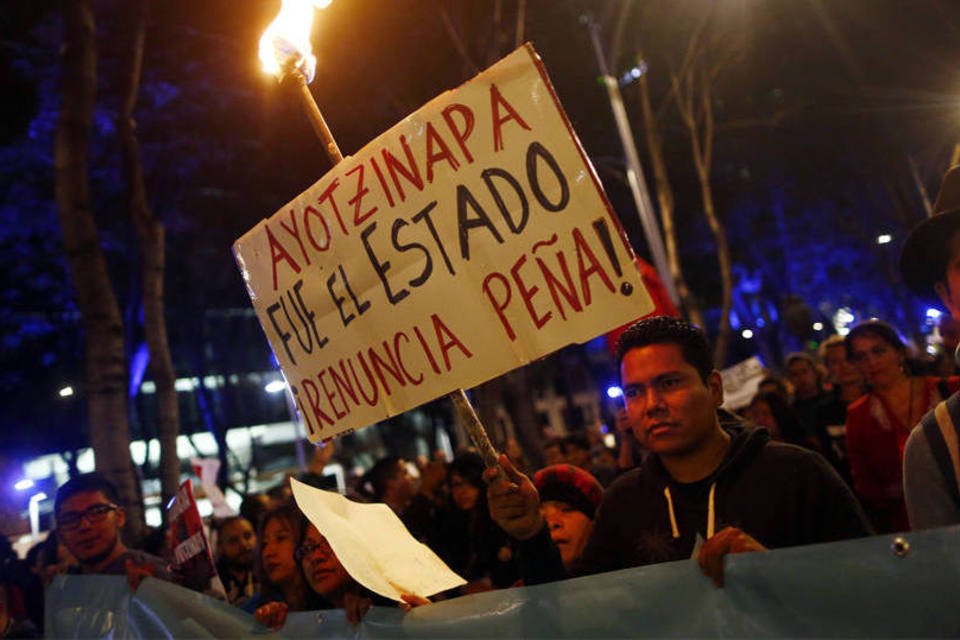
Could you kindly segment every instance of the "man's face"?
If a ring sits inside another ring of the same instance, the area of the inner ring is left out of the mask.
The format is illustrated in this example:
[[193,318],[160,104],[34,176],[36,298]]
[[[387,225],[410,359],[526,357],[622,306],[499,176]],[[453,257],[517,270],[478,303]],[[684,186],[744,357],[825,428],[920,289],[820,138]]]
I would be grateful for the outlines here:
[[621,384],[628,414],[635,437],[645,449],[662,456],[682,456],[696,451],[705,445],[718,427],[716,409],[722,402],[722,382],[718,372],[713,371],[704,382],[695,368],[684,360],[680,347],[674,344],[662,343],[632,349],[626,353],[621,364]]
[[938,324],[938,330],[940,334],[944,350],[951,355],[955,352],[960,344],[960,317],[949,316],[945,314]]
[[406,460],[399,460],[393,476],[389,482],[388,489],[388,493],[392,493],[400,501],[411,499],[415,494],[417,489],[417,480],[410,472]]
[[568,444],[566,454],[566,462],[570,464],[589,471],[591,466],[591,453],[589,449],[584,449],[577,446]]
[[560,552],[563,563],[567,568],[580,559],[588,539],[592,530],[593,522],[582,512],[561,501],[545,501],[541,504],[540,512],[547,524],[551,538]]
[[220,554],[228,564],[235,567],[248,568],[252,566],[256,541],[256,535],[251,524],[243,517],[232,521],[221,530],[219,538],[219,546]]
[[125,523],[125,514],[123,509],[115,505],[100,491],[79,492],[64,500],[57,514],[58,524],[58,532],[65,546],[82,564],[94,564],[108,557],[120,540],[120,532]]
[[544,462],[545,466],[564,463],[565,461],[565,457],[560,445],[553,445],[544,448]]
[[809,362],[800,359],[796,359],[789,364],[787,370],[787,374],[790,381],[796,389],[797,397],[806,398],[817,395],[819,391],[816,372]]
[[781,390],[776,383],[772,382],[767,382],[759,384],[757,389],[757,393],[772,393],[784,398],[786,400],[788,399]]
[[824,354],[824,360],[831,379],[835,384],[844,385],[860,384],[862,381],[862,377],[854,365],[849,361],[845,344],[841,343],[827,348]]
[[960,230],[954,234],[951,241],[949,255],[945,271],[945,280],[935,284],[935,291],[954,318],[960,319]]
[[768,403],[760,399],[756,399],[750,406],[746,413],[749,419],[758,425],[764,427],[774,435],[779,431],[776,420]]

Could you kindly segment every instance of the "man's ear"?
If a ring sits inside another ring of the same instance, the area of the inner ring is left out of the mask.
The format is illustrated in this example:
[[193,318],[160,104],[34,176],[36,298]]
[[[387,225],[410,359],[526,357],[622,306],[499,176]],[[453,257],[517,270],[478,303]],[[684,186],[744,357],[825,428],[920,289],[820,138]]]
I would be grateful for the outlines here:
[[118,525],[118,528],[122,529],[125,525],[126,521],[126,515],[124,507],[119,507],[116,512],[116,516]]
[[723,382],[720,372],[714,369],[709,373],[706,383],[711,392],[715,405],[718,407],[723,404]]

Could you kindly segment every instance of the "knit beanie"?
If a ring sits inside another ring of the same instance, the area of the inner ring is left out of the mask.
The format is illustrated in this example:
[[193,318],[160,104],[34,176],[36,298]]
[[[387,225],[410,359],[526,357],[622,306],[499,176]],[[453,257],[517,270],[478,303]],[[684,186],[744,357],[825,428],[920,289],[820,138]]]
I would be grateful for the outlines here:
[[601,500],[603,488],[594,476],[581,468],[567,464],[557,464],[546,467],[537,472],[534,477],[534,483],[539,493],[541,502],[548,501],[556,501],[563,502],[583,513],[592,520]]

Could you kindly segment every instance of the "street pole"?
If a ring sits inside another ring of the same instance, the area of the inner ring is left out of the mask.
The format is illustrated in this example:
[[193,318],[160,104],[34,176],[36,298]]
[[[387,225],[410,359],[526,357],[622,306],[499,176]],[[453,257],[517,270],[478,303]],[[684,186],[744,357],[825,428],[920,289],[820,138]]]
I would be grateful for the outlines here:
[[628,184],[632,194],[654,265],[673,303],[680,309],[681,305],[672,274],[670,270],[663,241],[652,204],[627,114],[625,109],[617,78],[610,75],[600,41],[599,26],[591,19],[589,26],[592,41],[604,84],[607,90],[619,136],[625,153]]

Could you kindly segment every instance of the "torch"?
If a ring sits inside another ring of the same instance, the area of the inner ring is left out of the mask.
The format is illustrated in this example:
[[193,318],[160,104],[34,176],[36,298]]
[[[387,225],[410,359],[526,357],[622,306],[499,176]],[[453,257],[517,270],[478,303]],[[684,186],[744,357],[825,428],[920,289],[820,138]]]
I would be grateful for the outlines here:
[[[259,56],[265,71],[277,77],[280,84],[292,84],[309,121],[334,166],[344,158],[308,86],[314,78],[316,59],[312,54],[310,39],[314,10],[325,8],[332,0],[282,0],[280,12],[264,33],[259,44]],[[482,424],[462,388],[449,394],[457,413],[487,466],[498,467],[498,456]]]

